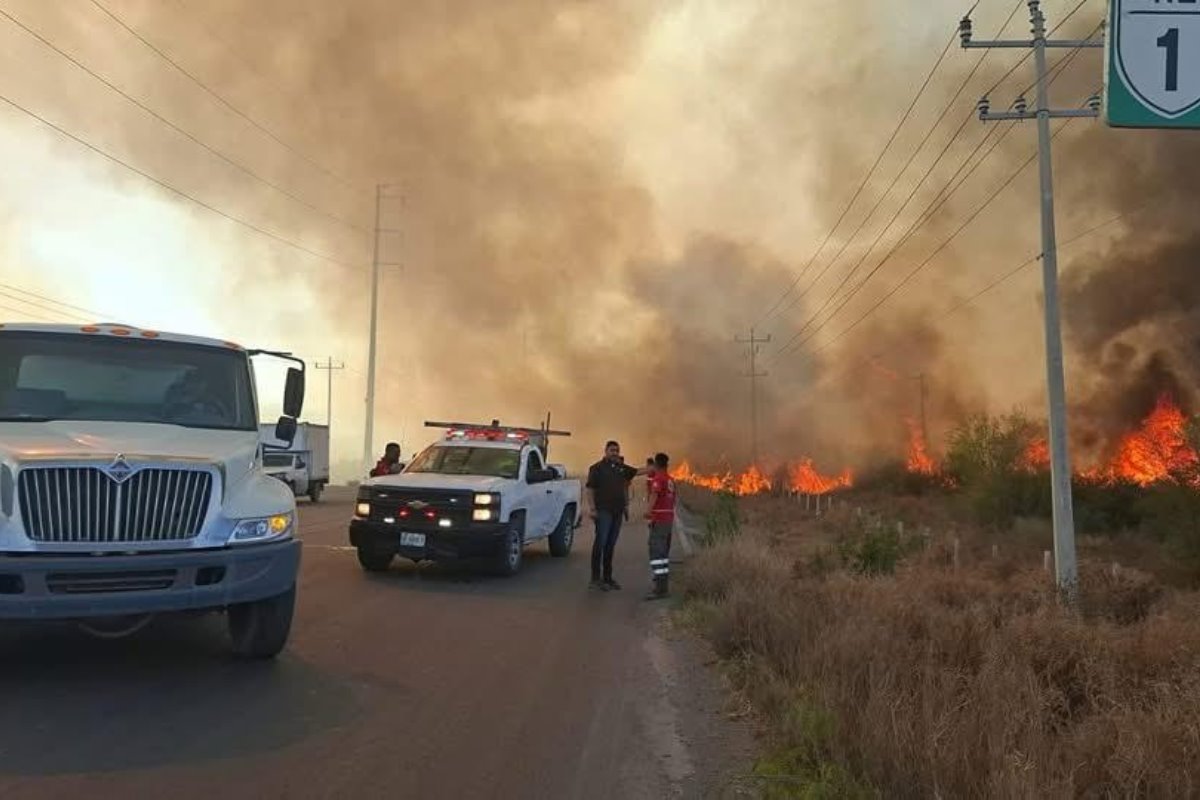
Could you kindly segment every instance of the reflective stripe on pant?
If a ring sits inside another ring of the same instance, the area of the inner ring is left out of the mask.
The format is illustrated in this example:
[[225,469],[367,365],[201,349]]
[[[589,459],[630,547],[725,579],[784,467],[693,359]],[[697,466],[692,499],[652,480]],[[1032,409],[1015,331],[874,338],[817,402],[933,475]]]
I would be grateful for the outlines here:
[[670,552],[673,523],[669,521],[653,521],[650,525],[648,542],[649,556],[649,562],[652,576],[656,578],[669,576]]

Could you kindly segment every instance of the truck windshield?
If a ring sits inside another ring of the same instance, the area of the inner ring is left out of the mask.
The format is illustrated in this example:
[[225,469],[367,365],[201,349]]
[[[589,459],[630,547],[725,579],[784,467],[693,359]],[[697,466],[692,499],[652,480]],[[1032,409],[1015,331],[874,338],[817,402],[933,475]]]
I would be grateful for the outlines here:
[[0,422],[25,422],[64,420],[163,423],[189,427],[236,430],[257,430],[248,360],[243,352],[199,345],[61,333],[0,332]]
[[430,473],[454,475],[473,475],[514,479],[518,477],[520,464],[520,452],[514,449],[459,446],[433,446],[417,456],[409,465],[405,472],[412,473]]

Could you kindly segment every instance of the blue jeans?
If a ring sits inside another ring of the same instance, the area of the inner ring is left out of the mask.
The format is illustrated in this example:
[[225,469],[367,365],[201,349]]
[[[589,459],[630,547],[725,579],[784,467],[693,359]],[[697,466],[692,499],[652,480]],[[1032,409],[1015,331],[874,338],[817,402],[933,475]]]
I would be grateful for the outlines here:
[[613,576],[613,556],[620,533],[623,521],[624,512],[618,511],[597,510],[597,515],[595,521],[595,534],[592,551],[591,562],[592,581],[605,580],[611,580]]

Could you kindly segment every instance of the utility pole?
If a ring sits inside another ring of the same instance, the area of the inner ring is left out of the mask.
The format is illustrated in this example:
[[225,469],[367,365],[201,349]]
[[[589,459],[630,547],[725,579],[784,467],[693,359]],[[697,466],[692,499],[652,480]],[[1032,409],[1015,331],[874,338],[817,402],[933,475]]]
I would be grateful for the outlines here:
[[339,362],[335,364],[331,356],[324,362],[318,362],[314,365],[317,370],[327,370],[327,418],[326,425],[331,427],[332,409],[332,401],[333,371],[346,369],[344,363]]
[[922,436],[924,444],[928,447],[929,441],[928,433],[926,408],[927,404],[927,396],[926,373],[922,372],[913,377],[919,382],[920,400],[920,415]]
[[385,233],[399,233],[399,229],[386,229],[381,227],[382,209],[383,200],[388,197],[383,191],[392,184],[377,184],[376,189],[370,304],[370,326],[368,348],[368,368],[367,381],[363,465],[365,469],[369,469],[374,457],[374,422],[377,342],[378,302],[380,268],[384,266],[400,266],[399,262],[381,262],[381,235]]
[[1036,75],[1036,107],[1030,112],[1024,97],[1018,98],[1011,111],[992,113],[986,96],[977,104],[981,121],[1036,120],[1038,136],[1046,361],[1056,577],[1058,587],[1067,605],[1074,605],[1079,595],[1066,412],[1065,386],[1058,291],[1057,260],[1053,191],[1050,119],[1056,118],[1098,117],[1101,99],[1094,95],[1083,109],[1051,109],[1048,102],[1046,56],[1047,48],[1083,49],[1103,47],[1103,42],[1088,40],[1048,40],[1040,0],[1028,0],[1032,40],[973,41],[970,16],[962,18],[959,30],[963,48],[1009,48],[1032,49]]
[[743,373],[743,377],[749,378],[751,390],[751,463],[758,466],[758,420],[757,379],[769,375],[764,371],[759,373],[756,361],[760,344],[770,343],[771,339],[770,334],[763,338],[756,337],[755,329],[751,326],[749,338],[735,337],[735,343],[749,345],[749,373]]

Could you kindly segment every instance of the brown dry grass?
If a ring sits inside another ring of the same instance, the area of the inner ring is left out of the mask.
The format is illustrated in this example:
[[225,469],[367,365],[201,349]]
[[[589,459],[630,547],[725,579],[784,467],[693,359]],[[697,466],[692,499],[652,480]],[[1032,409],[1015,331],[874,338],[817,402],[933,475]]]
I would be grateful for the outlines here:
[[992,559],[989,548],[972,539],[956,570],[950,564],[945,530],[931,533],[929,545],[905,561],[893,577],[862,578],[838,570],[812,578],[804,563],[854,520],[854,508],[837,509],[823,520],[798,523],[781,499],[744,502],[741,537],[701,551],[684,572],[683,585],[693,616],[728,662],[737,666],[746,692],[773,723],[776,749],[786,764],[774,763],[770,772],[792,771],[812,779],[807,785],[789,784],[797,796],[840,796],[866,793],[887,797],[1188,797],[1200,791],[1200,595],[1166,588],[1154,576],[1126,567],[1114,575],[1108,560],[1084,560],[1082,614],[1062,611],[1041,565],[1016,549]]

